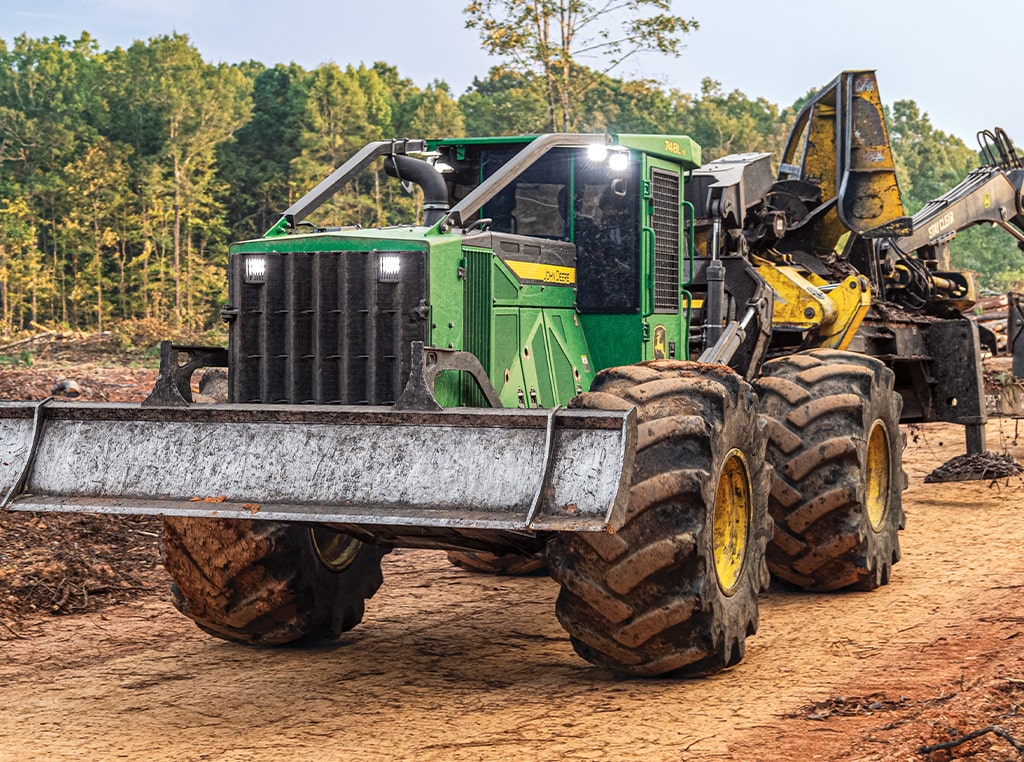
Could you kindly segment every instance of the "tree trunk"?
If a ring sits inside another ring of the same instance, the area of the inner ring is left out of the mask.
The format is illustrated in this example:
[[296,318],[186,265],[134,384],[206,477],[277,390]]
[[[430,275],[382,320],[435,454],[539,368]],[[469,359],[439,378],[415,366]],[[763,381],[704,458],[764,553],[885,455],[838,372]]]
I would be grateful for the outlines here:
[[571,47],[574,34],[573,23],[573,14],[564,2],[561,8],[562,14],[560,20],[560,37],[561,68],[560,95],[564,132],[570,132],[572,121],[572,115],[571,90],[570,84],[572,75],[571,66],[572,56]]
[[95,272],[96,270],[97,315],[97,328],[98,332],[103,332],[103,269],[101,235],[98,209],[94,203],[93,208],[94,252]]
[[382,208],[380,182],[380,175],[378,171],[374,171],[374,195],[376,223],[379,227],[386,223],[382,219]]
[[[56,240],[56,236],[54,235],[52,246],[52,255],[54,270],[55,286],[60,306],[60,321],[67,324],[68,315],[64,282],[64,274],[63,269],[60,264]],[[51,220],[51,224],[54,234],[56,231],[56,220]]]
[[104,329],[103,324],[103,301],[102,286],[98,284],[97,287],[97,331],[101,333]]
[[126,248],[127,244],[123,236],[119,248],[119,296],[121,316],[122,320],[127,320],[129,316],[128,314],[126,284],[126,261],[127,257]]
[[548,107],[548,130],[554,132],[558,130],[557,111],[559,98],[554,69],[554,64],[551,59],[549,45],[550,36],[549,17],[537,6],[536,11],[537,37],[542,51],[541,62],[546,83]]
[[174,162],[174,211],[173,244],[173,273],[175,296],[175,324],[180,326],[180,312],[182,304],[181,255],[181,183],[179,159],[175,155]]
[[9,313],[8,296],[8,285],[6,275],[0,282],[0,313],[3,323],[7,328],[8,332],[13,331],[13,322],[12,317]]
[[185,240],[185,266],[186,270],[184,279],[185,319],[186,324],[192,327],[194,322],[193,300],[194,280],[194,256],[192,248],[192,242],[191,231],[189,230]]

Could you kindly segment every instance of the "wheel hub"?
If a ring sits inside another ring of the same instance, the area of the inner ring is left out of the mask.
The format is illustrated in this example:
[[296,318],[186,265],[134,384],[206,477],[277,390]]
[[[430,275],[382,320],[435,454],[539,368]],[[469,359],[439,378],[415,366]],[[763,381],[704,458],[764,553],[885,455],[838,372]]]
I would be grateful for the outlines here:
[[741,451],[733,449],[728,454],[720,472],[716,491],[713,524],[714,558],[716,576],[720,587],[726,595],[731,595],[742,577],[752,517],[752,490],[746,461]]
[[887,430],[882,421],[876,420],[872,426],[868,440],[866,472],[866,490],[865,503],[868,519],[874,532],[880,532],[884,525],[889,502],[891,469],[889,438]]
[[354,562],[362,546],[361,542],[345,534],[322,528],[311,528],[310,535],[314,551],[321,562],[332,571],[337,572],[343,571]]

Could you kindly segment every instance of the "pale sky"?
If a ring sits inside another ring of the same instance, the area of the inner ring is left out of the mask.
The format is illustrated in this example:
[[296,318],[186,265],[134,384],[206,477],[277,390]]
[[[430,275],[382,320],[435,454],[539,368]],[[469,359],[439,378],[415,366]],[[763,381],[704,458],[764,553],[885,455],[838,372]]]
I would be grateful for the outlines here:
[[[612,72],[619,76],[645,76],[696,94],[704,76],[719,80],[727,91],[736,90],[786,106],[810,89],[824,85],[843,69],[876,69],[884,103],[913,99],[937,128],[960,137],[973,149],[977,130],[1000,125],[1019,143],[1024,143],[1024,102],[1016,82],[1017,36],[1024,27],[1024,3],[995,0],[976,7],[955,3],[866,0],[840,3],[828,0],[735,0],[698,4],[674,0],[673,12],[698,19],[702,28],[688,36],[680,59],[648,55]],[[105,50],[174,31],[187,34],[206,60],[233,62],[254,59],[268,64],[295,61],[309,70],[328,60],[343,65],[384,61],[421,86],[439,78],[447,82],[457,97],[496,62],[482,51],[476,31],[464,29],[466,0],[362,0],[301,0],[292,3],[264,0],[0,0],[0,37],[9,44],[21,32],[35,38],[62,34],[74,38],[86,29]]]

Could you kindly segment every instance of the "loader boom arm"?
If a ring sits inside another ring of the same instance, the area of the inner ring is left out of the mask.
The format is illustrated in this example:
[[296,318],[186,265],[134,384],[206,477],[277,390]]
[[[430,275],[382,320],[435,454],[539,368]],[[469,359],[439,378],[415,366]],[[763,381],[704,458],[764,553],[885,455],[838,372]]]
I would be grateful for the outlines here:
[[913,233],[891,239],[893,243],[902,253],[921,252],[923,259],[938,260],[941,269],[948,269],[949,264],[946,244],[960,231],[985,222],[997,225],[1019,241],[1024,242],[1024,169],[1005,169],[999,166],[984,166],[973,171],[960,183],[942,196],[926,204],[913,218]]

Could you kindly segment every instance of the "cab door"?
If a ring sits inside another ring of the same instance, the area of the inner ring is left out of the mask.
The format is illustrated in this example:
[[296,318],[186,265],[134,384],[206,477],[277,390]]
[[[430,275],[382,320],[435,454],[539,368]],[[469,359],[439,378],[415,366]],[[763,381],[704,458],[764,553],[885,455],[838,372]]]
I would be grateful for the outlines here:
[[688,359],[687,322],[687,305],[683,299],[683,286],[687,282],[686,267],[685,226],[683,218],[683,177],[678,164],[645,155],[643,164],[641,265],[643,335],[644,339],[643,359]]

